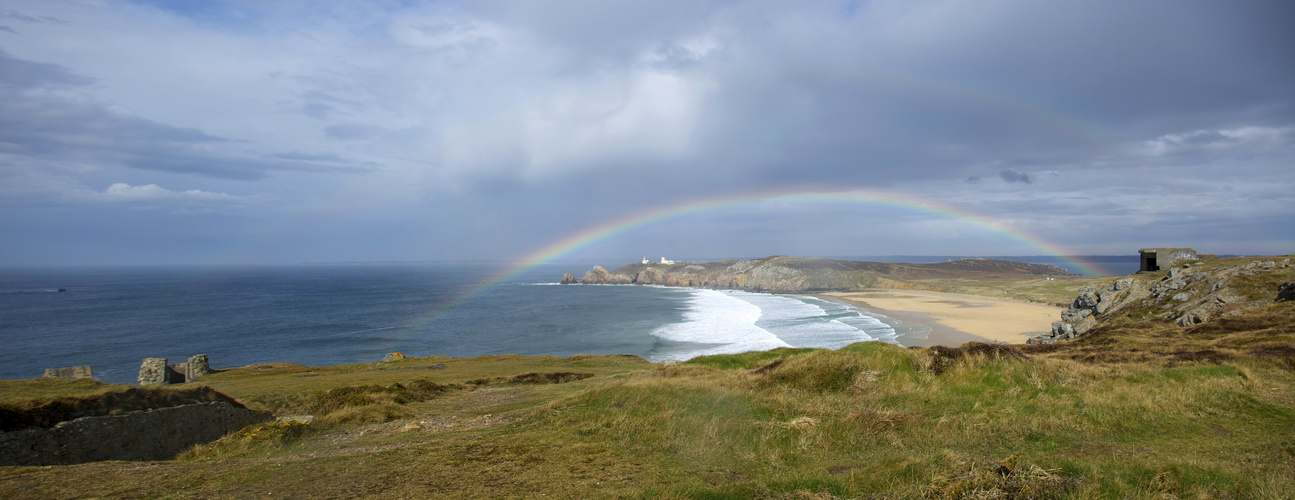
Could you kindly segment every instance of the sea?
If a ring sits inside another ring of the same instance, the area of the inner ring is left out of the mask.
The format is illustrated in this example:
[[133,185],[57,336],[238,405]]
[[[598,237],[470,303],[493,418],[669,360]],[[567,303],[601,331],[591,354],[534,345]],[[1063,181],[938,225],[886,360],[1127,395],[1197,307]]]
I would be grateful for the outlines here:
[[786,347],[838,348],[856,342],[875,340],[903,345],[919,344],[931,330],[925,325],[902,321],[846,304],[809,296],[628,285],[561,285],[556,282],[565,271],[579,276],[592,264],[569,263],[534,266],[497,282],[492,279],[509,266],[498,263],[424,263],[251,266],[0,268],[0,379],[40,377],[46,369],[90,364],[96,380],[134,384],[143,357],[163,357],[176,364],[195,354],[207,354],[214,369],[270,362],[289,362],[312,366],[380,361],[390,351],[412,356],[632,354],[654,361]]

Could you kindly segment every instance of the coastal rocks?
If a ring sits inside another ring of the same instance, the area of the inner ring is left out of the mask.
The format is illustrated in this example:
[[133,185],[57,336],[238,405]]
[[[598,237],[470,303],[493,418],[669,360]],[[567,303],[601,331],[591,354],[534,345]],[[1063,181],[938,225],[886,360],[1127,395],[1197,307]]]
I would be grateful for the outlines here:
[[402,360],[406,357],[402,352],[393,352],[385,355],[381,361],[381,362],[385,363],[389,363]]
[[1138,297],[1134,292],[1134,279],[1130,277],[1117,280],[1104,290],[1099,291],[1091,287],[1081,287],[1076,297],[1061,314],[1061,321],[1054,322],[1050,332],[1028,339],[1027,344],[1044,344],[1075,339],[1098,325],[1097,315],[1102,315],[1116,310]]
[[734,274],[743,273],[752,269],[759,263],[755,260],[743,259],[745,260],[740,260],[728,267],[727,271]]
[[[1071,305],[1070,309],[1075,310],[1090,310],[1096,307],[1099,301],[1098,295],[1095,289],[1091,287],[1081,287],[1078,295]],[[1087,313],[1082,316],[1087,316]]]
[[1091,315],[1093,311],[1089,309],[1083,309],[1079,310],[1071,309],[1065,309],[1061,314],[1062,321],[1070,323],[1077,322]]
[[1073,328],[1076,336],[1079,336],[1087,332],[1097,326],[1098,322],[1096,318],[1092,316],[1089,316],[1074,324]]
[[639,284],[661,284],[664,280],[664,274],[659,269],[653,268],[648,268],[642,271],[641,271],[635,276],[634,283]]
[[88,365],[83,365],[79,366],[51,369],[45,369],[43,377],[48,378],[73,379],[93,379],[90,366]]
[[578,284],[579,282],[575,277],[568,273],[564,273],[562,278],[560,282],[562,284]]
[[611,273],[601,266],[596,265],[580,279],[580,283],[585,284],[630,284],[634,281],[631,277],[621,274],[615,274]]

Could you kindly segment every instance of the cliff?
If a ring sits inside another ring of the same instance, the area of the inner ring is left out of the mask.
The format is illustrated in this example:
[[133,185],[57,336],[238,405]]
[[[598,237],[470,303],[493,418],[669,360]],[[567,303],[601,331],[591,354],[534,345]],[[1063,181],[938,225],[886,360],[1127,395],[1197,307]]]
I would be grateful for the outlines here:
[[596,266],[577,281],[569,275],[563,277],[562,284],[638,284],[787,293],[852,290],[870,288],[913,289],[936,289],[915,280],[993,278],[1055,275],[1066,276],[1065,270],[1055,266],[990,259],[968,259],[930,264],[912,264],[772,256],[761,259],[745,260],[732,259],[708,262],[680,262],[668,265],[656,263],[626,265],[613,271]]

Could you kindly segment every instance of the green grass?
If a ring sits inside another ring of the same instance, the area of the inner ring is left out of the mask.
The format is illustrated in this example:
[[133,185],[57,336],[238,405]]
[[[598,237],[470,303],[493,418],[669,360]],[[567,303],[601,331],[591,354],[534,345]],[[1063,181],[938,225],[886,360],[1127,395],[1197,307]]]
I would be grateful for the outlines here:
[[[1263,305],[1231,323],[1209,323],[1186,329],[1148,320],[1110,328],[1080,342],[1010,349],[970,344],[958,349],[907,349],[883,343],[859,343],[836,350],[794,349],[704,357],[665,367],[621,356],[414,358],[394,363],[314,368],[282,364],[249,366],[212,375],[205,383],[283,414],[313,412],[317,420],[309,425],[278,423],[253,427],[187,453],[182,460],[144,464],[110,462],[51,468],[0,467],[0,496],[350,496],[488,498],[885,498],[1292,498],[1295,481],[1295,371],[1285,358],[1254,346],[1295,346],[1295,303]],[[362,412],[363,418],[328,418],[343,412]]]

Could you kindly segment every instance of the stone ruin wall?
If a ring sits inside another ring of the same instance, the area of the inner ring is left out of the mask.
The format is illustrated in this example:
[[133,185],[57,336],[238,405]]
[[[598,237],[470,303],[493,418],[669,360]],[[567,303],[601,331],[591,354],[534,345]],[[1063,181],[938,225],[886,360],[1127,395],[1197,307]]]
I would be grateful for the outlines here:
[[246,426],[275,420],[270,413],[257,412],[223,402],[213,402],[142,411],[119,415],[81,418],[59,423],[52,427],[33,427],[0,434],[0,466],[39,465],[65,465],[107,460],[145,461],[150,460],[170,460],[193,446],[213,441]]
[[190,357],[185,363],[167,364],[167,358],[145,358],[142,362],[137,380],[141,386],[177,384],[195,381],[210,372],[209,361],[207,354],[199,354]]
[[89,365],[83,365],[79,366],[51,369],[45,369],[43,377],[48,378],[73,379],[93,379],[91,369]]

